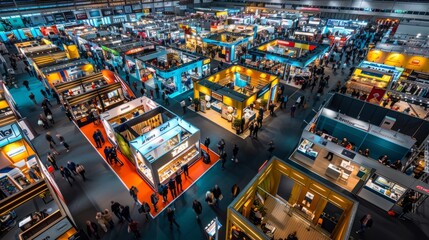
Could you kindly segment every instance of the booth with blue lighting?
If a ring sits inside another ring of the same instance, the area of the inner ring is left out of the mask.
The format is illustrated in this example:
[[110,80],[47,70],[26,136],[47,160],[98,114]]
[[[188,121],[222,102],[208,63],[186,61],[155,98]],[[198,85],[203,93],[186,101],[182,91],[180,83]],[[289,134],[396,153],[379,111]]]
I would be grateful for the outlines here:
[[223,60],[223,59],[227,62],[234,62],[239,59],[237,59],[237,53],[238,47],[243,45],[247,47],[249,42],[253,36],[248,36],[248,35],[224,31],[209,35],[203,38],[203,42],[207,45],[211,45],[223,48],[222,49],[218,56]]

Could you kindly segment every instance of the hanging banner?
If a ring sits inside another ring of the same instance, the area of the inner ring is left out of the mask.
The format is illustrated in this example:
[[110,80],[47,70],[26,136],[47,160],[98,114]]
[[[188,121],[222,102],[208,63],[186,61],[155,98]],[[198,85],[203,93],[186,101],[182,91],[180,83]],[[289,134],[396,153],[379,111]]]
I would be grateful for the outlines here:
[[376,87],[373,87],[371,91],[366,100],[368,102],[373,103],[379,105],[386,91],[385,89]]

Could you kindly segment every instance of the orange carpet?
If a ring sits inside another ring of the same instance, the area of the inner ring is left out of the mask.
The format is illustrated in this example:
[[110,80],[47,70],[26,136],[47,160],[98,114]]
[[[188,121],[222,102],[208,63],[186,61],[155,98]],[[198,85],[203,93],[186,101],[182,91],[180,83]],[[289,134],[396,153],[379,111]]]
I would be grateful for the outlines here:
[[[137,172],[135,165],[133,164],[117,150],[119,159],[125,164],[122,167],[114,164],[110,165],[125,185],[129,188],[132,186],[136,186],[139,190],[138,195],[139,202],[148,202],[151,206],[151,213],[152,217],[156,217],[161,212],[170,204],[173,199],[170,193],[168,195],[168,200],[166,203],[162,203],[162,196],[159,195],[159,201],[157,205],[159,212],[155,212],[151,204],[150,197],[154,190],[150,186]],[[101,155],[106,162],[103,150],[104,150],[104,146],[112,146],[108,140],[102,124],[101,123],[97,125],[89,124],[80,128],[81,132],[87,137],[93,146]],[[219,156],[217,154],[210,150],[210,155],[211,163],[209,164],[202,163],[202,158],[196,161],[189,169],[189,177],[185,178],[183,174],[182,177],[183,193],[187,189],[219,160]],[[96,129],[100,129],[106,142],[102,148],[97,149],[92,136]],[[205,146],[201,145],[202,149],[206,149]],[[180,196],[181,192],[176,193]]]

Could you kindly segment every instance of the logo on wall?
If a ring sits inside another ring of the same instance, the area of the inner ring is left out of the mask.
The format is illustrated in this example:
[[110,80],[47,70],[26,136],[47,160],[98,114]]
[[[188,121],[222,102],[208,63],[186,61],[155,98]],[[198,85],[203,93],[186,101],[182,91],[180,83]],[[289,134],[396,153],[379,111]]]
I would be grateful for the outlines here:
[[113,13],[112,9],[102,9],[101,12],[102,10],[102,15],[105,16],[109,16],[113,15]]

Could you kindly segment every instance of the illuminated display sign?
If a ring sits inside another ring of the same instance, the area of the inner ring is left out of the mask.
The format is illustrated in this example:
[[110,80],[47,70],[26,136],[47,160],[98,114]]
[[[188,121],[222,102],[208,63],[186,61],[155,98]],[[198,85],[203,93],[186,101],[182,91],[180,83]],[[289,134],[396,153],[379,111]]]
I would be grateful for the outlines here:
[[125,55],[129,55],[138,53],[143,51],[150,50],[155,50],[155,45],[150,45],[148,46],[147,46],[135,48],[125,52]]

